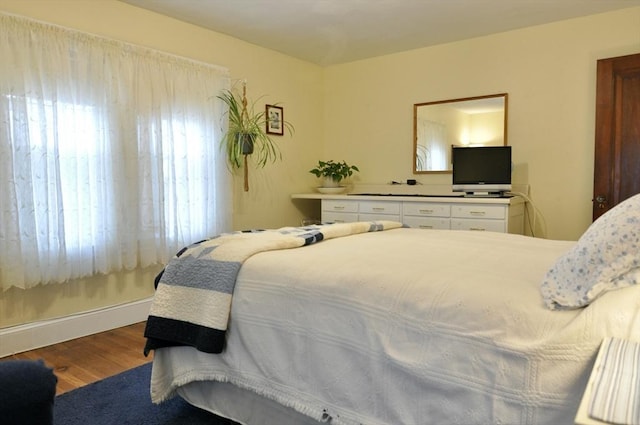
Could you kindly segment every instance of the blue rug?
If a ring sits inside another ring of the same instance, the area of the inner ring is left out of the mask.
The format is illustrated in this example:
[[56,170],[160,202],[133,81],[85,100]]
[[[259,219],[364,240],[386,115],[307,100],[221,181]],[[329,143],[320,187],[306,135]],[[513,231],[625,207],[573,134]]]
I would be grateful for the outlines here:
[[158,405],[151,403],[149,386],[151,370],[151,364],[149,363],[120,374],[74,390],[56,397],[54,407],[54,425],[206,425],[237,425],[235,422],[222,418],[192,406],[179,397],[174,398]]

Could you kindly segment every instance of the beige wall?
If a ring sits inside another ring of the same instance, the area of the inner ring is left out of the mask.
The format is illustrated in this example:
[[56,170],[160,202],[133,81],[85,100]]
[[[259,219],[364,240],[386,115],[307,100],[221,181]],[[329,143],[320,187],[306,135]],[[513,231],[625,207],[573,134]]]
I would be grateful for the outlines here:
[[[412,103],[504,92],[509,92],[509,143],[514,146],[515,181],[531,183],[531,194],[547,221],[547,237],[558,239],[576,239],[589,224],[592,181],[595,74],[596,59],[640,52],[640,7],[547,25],[324,68],[112,0],[0,0],[0,10],[153,48],[229,68],[232,79],[247,79],[250,98],[265,95],[264,103],[280,102],[284,107],[285,118],[296,126],[296,136],[280,138],[284,162],[259,170],[251,169],[250,192],[243,193],[241,177],[234,179],[234,229],[296,225],[303,216],[314,216],[314,208],[305,202],[291,203],[289,194],[310,191],[317,182],[307,171],[320,159],[344,159],[360,166],[359,183],[376,183],[411,178]],[[52,285],[27,291],[11,290],[0,294],[0,328],[140,299],[151,295],[154,269],[66,285]],[[450,184],[450,176],[417,176],[421,183]]]
[[508,140],[514,151],[514,182],[531,184],[531,196],[546,220],[546,237],[554,239],[577,239],[590,224],[593,174],[596,63],[598,59],[640,52],[640,7],[620,11],[550,24],[329,67],[325,71],[325,135],[324,154],[327,158],[342,159],[360,166],[360,182],[378,183],[415,178],[423,184],[451,184],[451,175],[412,175],[412,105],[416,103],[507,92],[509,96],[508,115]]

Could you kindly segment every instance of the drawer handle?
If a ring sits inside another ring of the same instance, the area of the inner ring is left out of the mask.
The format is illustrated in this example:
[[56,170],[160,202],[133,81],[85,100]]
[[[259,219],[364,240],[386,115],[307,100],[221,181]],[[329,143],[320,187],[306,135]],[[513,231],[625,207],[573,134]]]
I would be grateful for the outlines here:
[[343,206],[334,206],[333,209],[336,210],[344,210],[345,207]]
[[383,207],[373,207],[372,210],[375,211],[385,211],[385,208]]
[[431,214],[435,211],[432,209],[420,209],[419,212],[423,214]]
[[481,228],[472,227],[470,228],[469,229],[469,230],[474,231],[484,231],[487,229]]
[[419,228],[422,229],[433,229],[433,226],[427,225],[419,225]]
[[469,213],[470,215],[479,216],[483,216],[487,213],[484,211],[470,211]]

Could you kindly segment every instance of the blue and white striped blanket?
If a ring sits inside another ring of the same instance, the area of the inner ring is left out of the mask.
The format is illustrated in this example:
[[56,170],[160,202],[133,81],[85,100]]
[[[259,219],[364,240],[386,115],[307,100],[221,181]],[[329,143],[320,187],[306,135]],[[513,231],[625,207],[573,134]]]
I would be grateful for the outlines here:
[[386,230],[401,227],[401,223],[389,221],[375,221],[312,226],[296,228],[288,227],[279,229],[229,233],[194,244],[180,251],[170,262],[156,280],[156,290],[146,325],[145,334],[146,339],[145,355],[154,349],[170,346],[192,346],[201,351],[209,353],[219,353],[223,351],[236,278],[244,261],[253,255],[265,251],[294,248],[313,244],[328,239],[361,233]]
[[604,340],[600,349],[600,353],[594,366],[591,385],[593,385],[589,405],[589,416],[604,423],[631,425],[640,425],[640,342],[636,342],[622,339],[609,337]]

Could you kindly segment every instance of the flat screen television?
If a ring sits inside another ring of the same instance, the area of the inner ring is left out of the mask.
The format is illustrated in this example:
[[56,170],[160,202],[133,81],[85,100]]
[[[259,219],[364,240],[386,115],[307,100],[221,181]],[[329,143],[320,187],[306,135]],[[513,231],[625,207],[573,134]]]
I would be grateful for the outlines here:
[[464,192],[470,196],[500,196],[511,190],[511,173],[512,169],[511,146],[491,146],[471,147],[453,146],[452,151],[453,184],[452,191],[457,192]]

